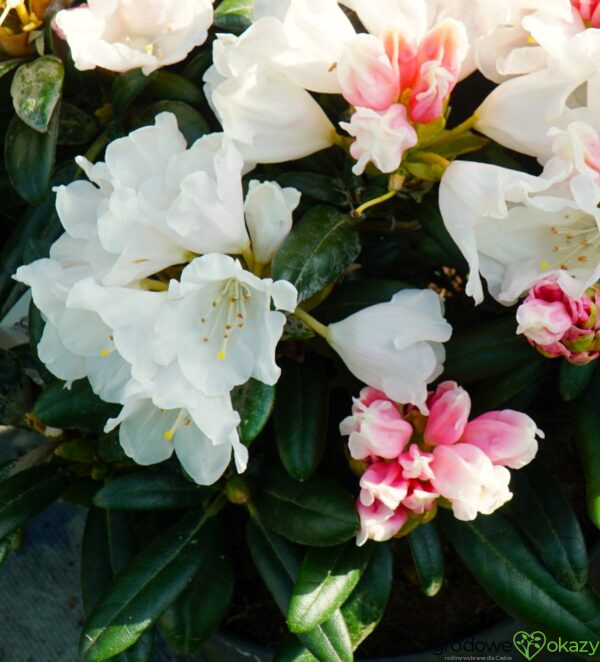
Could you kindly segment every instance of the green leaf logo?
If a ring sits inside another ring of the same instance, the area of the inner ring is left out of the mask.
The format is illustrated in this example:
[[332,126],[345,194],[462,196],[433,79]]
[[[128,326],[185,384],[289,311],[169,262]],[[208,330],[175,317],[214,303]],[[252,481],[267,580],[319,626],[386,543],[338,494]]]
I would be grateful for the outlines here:
[[520,653],[529,660],[531,660],[546,646],[546,636],[540,631],[529,633],[523,631],[519,631],[514,635],[513,640],[515,646]]

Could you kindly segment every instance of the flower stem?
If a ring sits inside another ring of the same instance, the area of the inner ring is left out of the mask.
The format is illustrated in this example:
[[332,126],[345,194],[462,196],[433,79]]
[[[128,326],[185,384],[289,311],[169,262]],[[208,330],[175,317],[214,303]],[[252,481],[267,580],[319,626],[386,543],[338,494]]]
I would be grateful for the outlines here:
[[156,291],[158,292],[167,291],[169,286],[168,284],[161,281],[150,278],[144,278],[139,281],[142,288],[151,291]]
[[328,327],[319,322],[311,315],[304,310],[300,308],[296,308],[294,315],[304,322],[304,323],[316,333],[324,338],[328,341],[329,339],[329,331]]
[[380,204],[392,198],[396,195],[397,191],[395,190],[391,190],[379,197],[364,203],[354,210],[353,215],[355,217],[360,217],[364,211],[372,207]]

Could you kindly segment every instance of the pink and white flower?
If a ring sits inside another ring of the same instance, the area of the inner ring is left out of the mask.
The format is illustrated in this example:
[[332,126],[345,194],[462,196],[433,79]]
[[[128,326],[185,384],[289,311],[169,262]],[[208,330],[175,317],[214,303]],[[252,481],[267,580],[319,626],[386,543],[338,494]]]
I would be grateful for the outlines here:
[[357,536],[356,545],[360,546],[364,545],[369,538],[378,542],[382,542],[390,539],[400,531],[408,519],[408,513],[405,509],[401,508],[394,510],[387,507],[382,503],[377,501],[369,506],[365,506],[359,499],[356,505],[360,523],[360,530]]

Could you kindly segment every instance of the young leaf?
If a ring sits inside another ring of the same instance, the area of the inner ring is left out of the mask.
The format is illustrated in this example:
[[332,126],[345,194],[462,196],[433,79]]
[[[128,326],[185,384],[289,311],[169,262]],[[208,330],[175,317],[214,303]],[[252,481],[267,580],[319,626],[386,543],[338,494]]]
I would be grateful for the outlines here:
[[60,497],[67,488],[72,480],[71,475],[55,464],[46,464],[33,467],[16,474],[0,483],[0,539],[14,532],[25,524],[36,515]]
[[216,9],[214,15],[214,25],[221,30],[225,30],[233,32],[241,32],[251,25],[255,0],[222,0]]
[[392,542],[387,543],[377,543],[357,586],[343,605],[341,611],[348,628],[354,651],[363,642],[376,627],[381,619],[385,610],[391,589],[393,577],[393,565]]
[[93,501],[95,506],[106,509],[127,510],[181,509],[191,507],[198,507],[205,501],[209,492],[195,485],[181,475],[170,473],[159,473],[151,471],[141,471],[123,475],[113,479],[97,491]]
[[353,540],[343,545],[326,548],[313,548],[308,550],[301,566],[298,578],[294,587],[289,607],[287,621],[290,631],[294,633],[306,632],[321,624],[329,618],[335,610],[342,606],[357,584],[365,568],[374,549],[372,543],[358,548]]
[[294,542],[314,546],[332,546],[346,541],[355,535],[359,525],[352,495],[330,478],[322,476],[316,476],[300,483],[291,478],[286,472],[276,466],[267,471],[254,504],[263,522],[279,534]]
[[556,581],[525,541],[501,515],[495,514],[477,517],[474,521],[465,522],[456,520],[450,512],[441,512],[438,517],[452,545],[477,580],[494,601],[514,618],[532,629],[541,629],[549,637],[566,639],[572,641],[597,641],[600,637],[600,597],[588,586],[579,591],[571,591]]
[[10,91],[17,116],[27,125],[38,132],[45,133],[48,129],[50,121],[61,95],[64,76],[64,68],[60,59],[52,56],[42,56],[28,63],[21,65],[14,75]]
[[[300,568],[302,553],[299,548],[258,523],[250,520],[247,527],[247,542],[253,560],[258,571],[282,613],[287,614],[292,591]],[[344,619],[337,609],[327,621],[308,632],[298,635],[300,641],[317,659],[329,662],[351,662],[353,658],[350,638]]]
[[511,473],[511,488],[515,494],[509,504],[510,511],[515,517],[515,521],[522,533],[550,571],[558,581],[571,590],[578,590],[584,586],[587,580],[588,560],[585,541],[574,511],[562,491],[558,483],[539,460],[525,468]]
[[280,459],[288,472],[295,480],[302,481],[310,477],[319,465],[325,446],[329,405],[329,392],[327,372],[321,364],[299,364],[295,362],[288,362],[283,366],[282,375],[277,385],[277,398],[274,413],[274,424],[276,441]]
[[408,538],[416,570],[424,593],[431,597],[437,594],[442,586],[444,573],[444,560],[442,546],[437,532],[437,528],[434,522],[418,525],[411,533]]
[[20,196],[32,205],[41,204],[48,193],[55,159],[59,119],[59,113],[55,112],[52,116],[47,131],[43,133],[36,131],[15,116],[10,123],[6,135],[4,152],[6,169],[11,182]]
[[272,265],[273,278],[287,280],[297,287],[299,295],[299,301],[303,301],[333,282],[354,262],[360,251],[360,242],[357,233],[350,223],[350,219],[332,207],[318,206],[306,213],[288,236],[275,256]]
[[202,561],[201,549],[204,537],[210,534],[204,528],[211,515],[207,511],[203,514],[192,512],[161,534],[135,557],[118,576],[93,607],[85,623],[80,644],[81,662],[99,662],[117,654],[134,644],[140,637],[179,596],[187,586],[197,571]]
[[248,445],[260,434],[271,415],[275,401],[275,387],[263,383],[253,378],[244,384],[233,389],[231,396],[234,409],[239,413],[241,419],[238,429],[241,442]]
[[229,607],[234,587],[234,571],[231,557],[221,534],[217,531],[214,536],[207,537],[199,552],[203,558],[200,568],[188,587],[161,617],[160,622],[162,632],[169,644],[180,653],[190,654],[197,650],[205,640],[213,634]]

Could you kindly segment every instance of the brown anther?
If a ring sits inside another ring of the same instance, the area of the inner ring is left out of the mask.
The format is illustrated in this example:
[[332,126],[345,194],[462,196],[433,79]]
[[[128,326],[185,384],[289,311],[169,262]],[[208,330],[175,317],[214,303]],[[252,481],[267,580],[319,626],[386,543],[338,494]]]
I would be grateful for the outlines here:
[[577,258],[578,262],[585,262],[587,261],[587,257],[583,255],[582,255]]
[[202,317],[200,320],[202,324],[206,323],[206,318]]
[[226,324],[225,327],[225,329],[229,331],[230,329],[231,331],[232,327],[230,324]]
[[240,322],[238,322],[237,325],[238,328],[242,328],[244,327],[244,323]]
[[551,234],[555,235],[559,233],[558,232],[557,228],[553,226],[550,229]]
[[246,301],[250,299],[251,297],[252,296],[248,293],[244,293],[243,297]]
[[328,70],[329,73],[335,70],[337,66],[337,62],[333,62],[330,66]]
[[560,250],[558,246],[553,246],[552,251],[553,252],[555,253],[559,251]]
[[229,334],[225,333],[223,337],[225,338],[223,339],[225,339],[229,338]]
[[185,426],[189,426],[192,422],[193,421],[189,418],[186,418],[183,423]]
[[574,235],[572,234],[567,234],[566,237],[567,241],[571,241],[573,239]]
[[203,337],[203,342],[207,343],[208,341],[209,343],[209,338],[207,337]]
[[217,301],[215,300],[214,299],[211,303],[212,307],[217,307]]
[[240,319],[244,319],[244,315],[241,313],[237,313],[236,317]]
[[238,301],[238,297],[234,296],[230,298],[231,303],[237,303]]
[[568,268],[568,266],[564,264],[560,264],[560,269],[567,270]]

